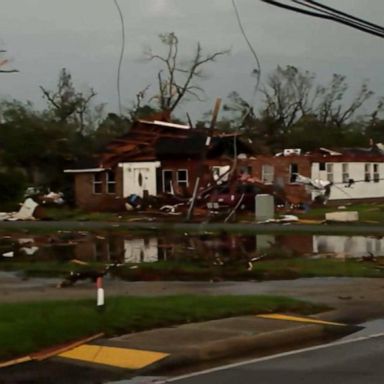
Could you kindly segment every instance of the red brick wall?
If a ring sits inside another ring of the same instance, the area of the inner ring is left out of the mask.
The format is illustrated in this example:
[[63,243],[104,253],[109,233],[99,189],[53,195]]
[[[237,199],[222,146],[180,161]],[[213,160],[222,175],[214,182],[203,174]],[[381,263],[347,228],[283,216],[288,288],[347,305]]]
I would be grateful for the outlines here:
[[[175,181],[177,180],[177,176],[176,172],[179,170],[184,169],[188,170],[188,185],[187,192],[192,193],[194,186],[195,180],[197,176],[198,172],[199,162],[194,159],[188,159],[182,160],[177,159],[173,160],[161,160],[161,170],[173,170],[173,180]],[[158,193],[161,193],[160,189]],[[159,190],[159,185],[158,188]]]
[[[174,170],[174,180],[177,180],[176,172],[180,169],[188,169],[188,188],[187,190],[189,194],[192,194],[197,176],[198,176],[200,171],[199,169],[200,161],[195,159],[188,159],[182,160],[176,159],[178,160],[165,160],[161,161],[161,170]],[[210,180],[210,173],[209,169],[213,166],[220,166],[230,164],[232,163],[227,160],[207,160],[205,163],[205,169],[203,177],[200,184],[201,187],[205,186]]]
[[102,171],[102,193],[95,194],[93,191],[93,173],[79,173],[74,175],[75,179],[75,192],[76,204],[78,207],[87,211],[117,211],[124,210],[124,200],[122,197],[122,169],[117,167],[115,170],[116,190],[116,194],[111,194],[107,193],[106,177],[106,173]]
[[293,163],[298,165],[298,173],[303,176],[311,177],[311,160],[303,156],[298,156],[293,155],[289,156],[274,157],[270,156],[258,156],[254,159],[248,160],[249,164],[252,168],[252,176],[262,179],[262,165],[270,165],[274,167],[274,182],[279,185],[281,183],[285,190],[288,197],[293,203],[306,202],[311,202],[311,195],[306,190],[304,186],[290,182],[290,165]]

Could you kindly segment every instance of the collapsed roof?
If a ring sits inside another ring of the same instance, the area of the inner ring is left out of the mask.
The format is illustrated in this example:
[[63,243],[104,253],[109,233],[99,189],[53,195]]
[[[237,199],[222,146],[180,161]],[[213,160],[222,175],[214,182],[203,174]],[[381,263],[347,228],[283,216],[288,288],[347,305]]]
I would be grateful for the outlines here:
[[[100,156],[100,167],[110,168],[121,162],[137,161],[149,161],[173,158],[198,158],[201,154],[209,133],[208,129],[191,128],[190,126],[159,121],[136,120],[129,133],[109,143]],[[254,154],[253,148],[247,142],[243,141],[238,133],[225,133],[217,131],[213,131],[212,139],[208,149],[207,158],[214,158],[222,156],[227,156],[232,157],[239,153],[250,155]]]

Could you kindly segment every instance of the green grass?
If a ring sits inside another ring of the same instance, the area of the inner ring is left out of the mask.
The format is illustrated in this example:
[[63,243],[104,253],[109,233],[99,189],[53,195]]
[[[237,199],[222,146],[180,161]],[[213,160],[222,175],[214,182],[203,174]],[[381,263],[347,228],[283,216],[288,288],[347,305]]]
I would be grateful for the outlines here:
[[[200,261],[164,262],[133,264],[126,264],[111,271],[114,276],[130,281],[154,281],[158,280],[173,281],[208,281],[213,279],[232,280],[268,280],[291,279],[303,277],[370,277],[375,278],[384,277],[384,258],[378,258],[378,263],[362,262],[352,259],[342,260],[329,258],[319,259],[309,259],[301,257],[287,257],[262,260],[254,263],[252,270],[248,270],[248,263],[244,261],[236,261],[220,266],[214,265],[210,260]],[[71,263],[55,262],[21,262],[8,261],[0,263],[0,270],[11,271],[20,271],[27,277],[58,277],[63,278],[71,271],[103,270],[105,264],[99,263],[94,263],[83,266]]]
[[253,270],[249,272],[250,275],[259,276],[263,279],[297,278],[302,277],[384,277],[384,269],[379,268],[379,266],[368,262],[360,262],[356,260],[349,259],[345,260],[331,259],[317,259],[293,258],[291,259],[279,259],[268,261],[263,261],[254,264]]
[[[363,203],[361,204],[353,204],[349,205],[339,204],[346,207],[345,211],[357,211],[359,214],[359,221],[361,222],[384,223],[384,204],[378,203]],[[301,218],[306,219],[325,219],[325,213],[330,212],[339,211],[337,206],[326,206],[324,207],[311,209],[306,213],[297,215]]]
[[210,280],[214,279],[231,280],[269,280],[292,279],[303,277],[384,277],[384,266],[381,270],[380,266],[372,263],[360,262],[356,260],[318,259],[308,259],[297,257],[299,258],[291,258],[266,260],[253,263],[253,269],[248,271],[248,263],[245,262],[228,264],[223,266],[215,266],[211,264],[201,265],[194,263],[185,263],[169,262],[140,264],[138,269],[130,269],[130,265],[126,265],[115,270],[114,273],[123,279],[136,281],[141,280]]
[[55,221],[71,220],[82,221],[114,221],[118,220],[118,214],[111,212],[85,212],[79,209],[74,208],[62,207],[43,207],[44,209],[43,218]]
[[157,298],[121,297],[107,298],[105,310],[101,311],[96,310],[95,302],[90,300],[68,301],[51,301],[22,303],[0,304],[0,359],[4,359],[30,353],[40,349],[97,333],[104,332],[107,336],[111,336],[171,325],[242,315],[280,311],[307,314],[318,312],[327,308],[288,298],[273,296],[199,296],[183,295]]
[[65,262],[49,261],[45,261],[23,262],[21,261],[17,262],[12,261],[8,262],[0,262],[0,270],[7,271],[14,271],[21,272],[27,277],[46,277],[51,278],[64,277],[72,271],[76,272],[79,271],[90,270],[89,269],[101,271],[105,268],[105,264],[97,263],[90,263],[86,265],[80,265],[73,263]]

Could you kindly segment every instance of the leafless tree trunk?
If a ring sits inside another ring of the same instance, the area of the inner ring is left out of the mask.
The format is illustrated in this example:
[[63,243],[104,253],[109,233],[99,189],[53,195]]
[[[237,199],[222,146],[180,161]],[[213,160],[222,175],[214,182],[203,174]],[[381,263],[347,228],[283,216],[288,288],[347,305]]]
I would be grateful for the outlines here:
[[166,55],[155,54],[150,49],[145,52],[145,55],[148,60],[155,60],[159,61],[163,64],[164,68],[159,71],[157,75],[158,90],[158,94],[150,99],[157,99],[160,109],[172,112],[180,103],[188,97],[191,97],[198,100],[202,100],[201,97],[204,93],[203,89],[193,80],[202,79],[202,72],[201,68],[205,63],[214,62],[219,56],[229,53],[228,49],[208,54],[204,54],[200,43],[198,43],[192,58],[189,63],[181,63],[179,60],[179,41],[177,37],[174,33],[166,33],[159,36],[162,43],[167,47],[167,51]]

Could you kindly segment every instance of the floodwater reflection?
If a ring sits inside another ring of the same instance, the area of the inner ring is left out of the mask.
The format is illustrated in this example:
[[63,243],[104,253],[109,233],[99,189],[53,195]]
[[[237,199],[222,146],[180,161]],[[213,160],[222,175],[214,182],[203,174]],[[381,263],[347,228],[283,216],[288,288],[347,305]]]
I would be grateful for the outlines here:
[[377,256],[383,255],[384,245],[384,238],[357,236],[313,236],[313,253],[318,254],[324,254],[326,253],[333,254],[337,257],[361,257],[370,254]]
[[252,259],[258,257],[271,256],[275,258],[290,256],[301,257],[316,257],[355,258],[362,257],[366,255],[382,256],[384,249],[384,239],[380,237],[361,236],[287,235],[261,235],[249,236],[228,234],[224,231],[218,234],[204,234],[196,235],[180,234],[142,235],[138,236],[121,234],[97,235],[85,232],[59,232],[55,235],[22,237],[10,236],[0,238],[0,262],[4,263],[10,260],[25,261],[58,261],[66,262],[74,259],[86,262],[119,263],[152,263],[160,261],[180,261],[215,260],[219,263],[230,260]]

